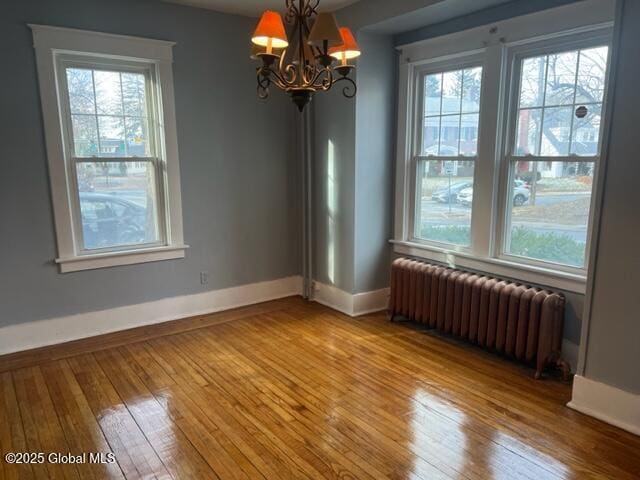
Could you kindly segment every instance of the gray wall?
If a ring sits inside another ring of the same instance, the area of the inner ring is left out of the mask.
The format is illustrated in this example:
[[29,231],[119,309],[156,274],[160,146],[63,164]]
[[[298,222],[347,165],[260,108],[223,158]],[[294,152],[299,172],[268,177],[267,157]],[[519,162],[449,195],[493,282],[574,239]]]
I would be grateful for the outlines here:
[[[50,0],[4,0],[0,20],[0,41],[3,63],[0,90],[0,301],[0,326],[107,308],[300,274],[299,170],[294,139],[297,116],[289,100],[277,91],[266,103],[256,99],[254,66],[249,59],[249,38],[255,22],[251,19],[168,4],[154,0],[56,0],[55,8]],[[174,52],[175,91],[182,187],[185,242],[191,246],[185,259],[64,274],[59,274],[53,263],[56,251],[41,114],[31,34],[26,22],[103,31],[176,41]],[[210,271],[209,285],[200,286],[199,271]]]
[[397,78],[397,59],[391,36],[374,34],[362,31],[358,36],[359,45],[365,54],[358,63],[358,94],[356,112],[355,232],[355,293],[367,292],[389,286],[389,271],[391,248],[389,241],[393,235],[393,194],[395,155]]
[[363,53],[357,60],[357,73],[351,76],[357,80],[358,92],[355,99],[343,98],[342,89],[347,83],[337,83],[329,93],[317,95],[313,100],[314,172],[315,205],[314,210],[314,278],[323,283],[336,286],[347,293],[358,293],[383,288],[389,285],[390,246],[388,242],[392,235],[393,181],[396,79],[397,66],[391,35],[377,35],[361,31],[356,35]]
[[312,101],[313,132],[313,190],[314,194],[313,217],[313,235],[314,239],[313,254],[314,265],[313,269],[314,279],[328,285],[333,285],[347,292],[352,292],[354,285],[354,223],[355,145],[355,111],[356,99],[344,99],[339,88],[334,88],[328,92],[316,95]]
[[594,281],[593,288],[584,375],[597,381],[603,382],[636,394],[640,394],[640,298],[637,291],[640,284],[640,254],[638,250],[640,235],[640,198],[638,194],[638,180],[640,176],[640,163],[638,159],[638,113],[640,109],[640,97],[637,86],[640,75],[640,57],[637,52],[640,41],[640,2],[636,0],[626,0],[617,21],[620,32],[614,88],[613,110],[604,184],[602,209],[595,262],[591,273]]

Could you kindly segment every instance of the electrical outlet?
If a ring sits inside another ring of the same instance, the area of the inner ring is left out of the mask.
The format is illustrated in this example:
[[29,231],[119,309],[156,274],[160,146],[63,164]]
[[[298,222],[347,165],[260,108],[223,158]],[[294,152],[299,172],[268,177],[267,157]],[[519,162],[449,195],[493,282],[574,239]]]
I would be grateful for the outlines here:
[[200,274],[200,281],[201,285],[207,285],[208,283],[209,275],[208,271],[201,271]]

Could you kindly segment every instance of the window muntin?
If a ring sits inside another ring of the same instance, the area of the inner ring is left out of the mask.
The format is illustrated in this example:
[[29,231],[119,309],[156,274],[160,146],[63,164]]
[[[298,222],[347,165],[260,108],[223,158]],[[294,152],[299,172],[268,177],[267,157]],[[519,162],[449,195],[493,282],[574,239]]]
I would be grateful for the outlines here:
[[138,66],[125,62],[121,65],[114,65],[112,60],[103,66],[98,58],[92,63],[61,57],[60,63],[64,76],[63,110],[69,126],[66,130],[68,138],[68,161],[76,182],[71,182],[73,201],[74,235],[77,253],[94,253],[102,251],[123,251],[165,244],[164,222],[162,206],[162,190],[159,186],[161,160],[156,154],[155,113],[152,70],[148,65]]
[[601,120],[607,71],[608,47],[603,45],[566,51],[555,51],[531,57],[521,58],[518,64],[520,75],[516,91],[517,97],[513,143],[513,155],[509,160],[510,172],[507,199],[505,238],[503,249],[505,255],[572,268],[584,269],[586,265],[590,211],[594,169],[600,150]]
[[464,68],[425,74],[421,78],[421,91],[423,106],[421,114],[421,125],[422,139],[416,164],[416,205],[414,225],[414,237],[421,240],[467,247],[471,242],[470,234],[475,163],[478,146],[478,133],[482,79],[482,66],[472,66]]

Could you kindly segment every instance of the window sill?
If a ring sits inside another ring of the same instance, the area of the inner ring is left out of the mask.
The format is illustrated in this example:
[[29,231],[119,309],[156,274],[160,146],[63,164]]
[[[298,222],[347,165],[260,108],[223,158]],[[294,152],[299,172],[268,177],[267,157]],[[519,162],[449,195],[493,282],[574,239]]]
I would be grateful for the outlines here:
[[122,252],[114,252],[84,255],[80,256],[64,258],[58,258],[54,260],[60,267],[60,272],[63,273],[119,266],[183,258],[188,245],[173,245],[166,246],[133,250]]
[[407,241],[391,240],[395,253],[417,257],[451,266],[457,268],[469,269],[494,275],[575,293],[585,294],[586,288],[586,276],[529,265],[496,258],[480,258],[468,253]]

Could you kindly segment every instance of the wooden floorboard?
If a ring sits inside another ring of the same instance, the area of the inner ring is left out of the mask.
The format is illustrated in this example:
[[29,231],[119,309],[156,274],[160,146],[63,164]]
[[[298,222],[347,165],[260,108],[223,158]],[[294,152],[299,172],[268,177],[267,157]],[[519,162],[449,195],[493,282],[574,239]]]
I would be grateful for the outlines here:
[[625,479],[640,478],[640,438],[567,408],[571,386],[553,378],[534,381],[530,369],[409,324],[390,324],[382,313],[352,319],[320,305],[291,298],[226,312],[147,327],[0,358],[0,452],[89,453],[114,454],[116,463],[11,465],[0,459],[0,479],[62,478],[99,479],[169,478],[180,479],[450,479],[579,479],[588,478]]

